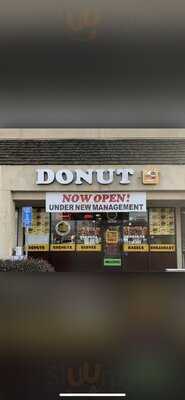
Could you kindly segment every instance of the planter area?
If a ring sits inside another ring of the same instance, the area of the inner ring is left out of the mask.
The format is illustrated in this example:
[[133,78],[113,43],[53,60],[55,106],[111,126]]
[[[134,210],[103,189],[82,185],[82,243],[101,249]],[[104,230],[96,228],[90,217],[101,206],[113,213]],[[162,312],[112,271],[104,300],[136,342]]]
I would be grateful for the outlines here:
[[0,272],[55,272],[54,268],[45,260],[41,259],[27,258],[29,259],[17,260],[12,260],[8,259],[4,260],[0,260]]

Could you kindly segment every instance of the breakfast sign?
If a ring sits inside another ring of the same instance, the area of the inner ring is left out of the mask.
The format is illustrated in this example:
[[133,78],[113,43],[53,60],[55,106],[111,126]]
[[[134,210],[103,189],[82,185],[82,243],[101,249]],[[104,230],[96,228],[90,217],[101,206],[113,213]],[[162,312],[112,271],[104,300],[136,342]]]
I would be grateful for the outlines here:
[[142,192],[119,192],[95,193],[84,192],[79,193],[75,192],[74,193],[58,192],[47,192],[46,195],[46,212],[54,213],[55,212],[66,212],[75,213],[92,212],[90,213],[99,212],[104,212],[108,213],[117,212],[146,212],[146,193]]

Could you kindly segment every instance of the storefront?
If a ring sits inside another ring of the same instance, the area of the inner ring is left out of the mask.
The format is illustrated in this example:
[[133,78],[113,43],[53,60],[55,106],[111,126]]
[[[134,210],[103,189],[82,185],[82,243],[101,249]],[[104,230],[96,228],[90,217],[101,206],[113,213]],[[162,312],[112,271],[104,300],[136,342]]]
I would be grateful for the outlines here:
[[83,213],[79,214],[61,213],[46,213],[44,208],[33,208],[33,222],[32,227],[23,238],[24,244],[28,244],[28,251],[30,256],[39,257],[45,257],[59,270],[67,271],[71,270],[90,271],[104,271],[108,270],[121,271],[134,271],[136,270],[145,271],[161,269],[166,266],[175,268],[177,263],[176,256],[175,209],[167,207],[148,208],[146,212],[102,213]]
[[[141,271],[163,271],[167,268],[184,268],[185,206],[185,167],[181,165],[175,165],[155,163],[128,162],[120,163],[110,162],[105,163],[102,155],[100,163],[73,163],[72,151],[70,163],[61,159],[61,163],[51,163],[49,156],[48,163],[36,160],[20,166],[17,160],[15,165],[0,165],[1,184],[0,193],[0,219],[1,223],[0,242],[0,257],[9,257],[16,251],[28,251],[28,256],[46,258],[55,267],[56,271],[85,271],[89,272],[120,271],[126,272]],[[27,230],[22,226],[22,208],[28,206],[32,208],[32,226]],[[133,153],[132,162],[136,158]]]

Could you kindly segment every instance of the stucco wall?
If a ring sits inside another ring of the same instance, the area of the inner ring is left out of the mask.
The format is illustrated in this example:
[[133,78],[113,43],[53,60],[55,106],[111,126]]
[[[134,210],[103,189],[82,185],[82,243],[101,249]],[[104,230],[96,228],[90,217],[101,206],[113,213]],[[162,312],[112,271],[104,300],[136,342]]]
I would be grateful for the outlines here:
[[[91,185],[85,183],[81,185],[75,185],[74,183],[67,185],[62,185],[56,182],[48,185],[36,185],[36,170],[39,168],[49,168],[56,172],[58,169],[67,168],[73,171],[77,168],[80,168],[84,170],[90,166],[82,166],[66,165],[62,167],[61,165],[55,166],[38,166],[0,166],[0,174],[1,178],[0,189],[14,191],[30,192],[60,191],[99,191],[114,190],[118,191],[122,190],[127,191],[149,191],[150,193],[163,192],[178,192],[185,193],[185,166],[175,165],[174,166],[168,165],[159,165],[155,166],[160,170],[160,183],[156,185],[143,185],[141,173],[146,166],[139,165],[129,165],[128,169],[132,168],[135,172],[133,176],[130,176],[130,184],[124,185],[119,183],[120,177],[116,175],[113,184],[104,185],[98,184],[94,177],[94,183]],[[104,169],[109,168],[127,168],[126,165],[101,166],[92,165],[93,170],[100,168]]]
[[12,249],[15,248],[16,244],[16,219],[15,206],[12,198],[12,194],[10,191],[6,190],[0,190],[0,258],[4,258],[8,257],[12,255]]
[[92,138],[100,139],[117,138],[136,138],[134,139],[141,138],[172,138],[170,139],[179,138],[185,138],[185,129],[121,129],[92,129],[87,129],[0,129],[0,139],[48,139],[81,138],[85,139]]

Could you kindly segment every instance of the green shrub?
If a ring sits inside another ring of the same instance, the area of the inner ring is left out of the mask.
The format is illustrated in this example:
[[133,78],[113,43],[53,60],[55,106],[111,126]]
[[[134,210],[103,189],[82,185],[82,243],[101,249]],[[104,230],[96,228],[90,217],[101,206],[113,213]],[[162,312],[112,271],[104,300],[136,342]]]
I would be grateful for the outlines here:
[[5,260],[1,260],[0,258],[0,272],[55,272],[54,268],[45,260],[41,259],[27,258],[29,259],[17,260],[11,260],[9,259]]

